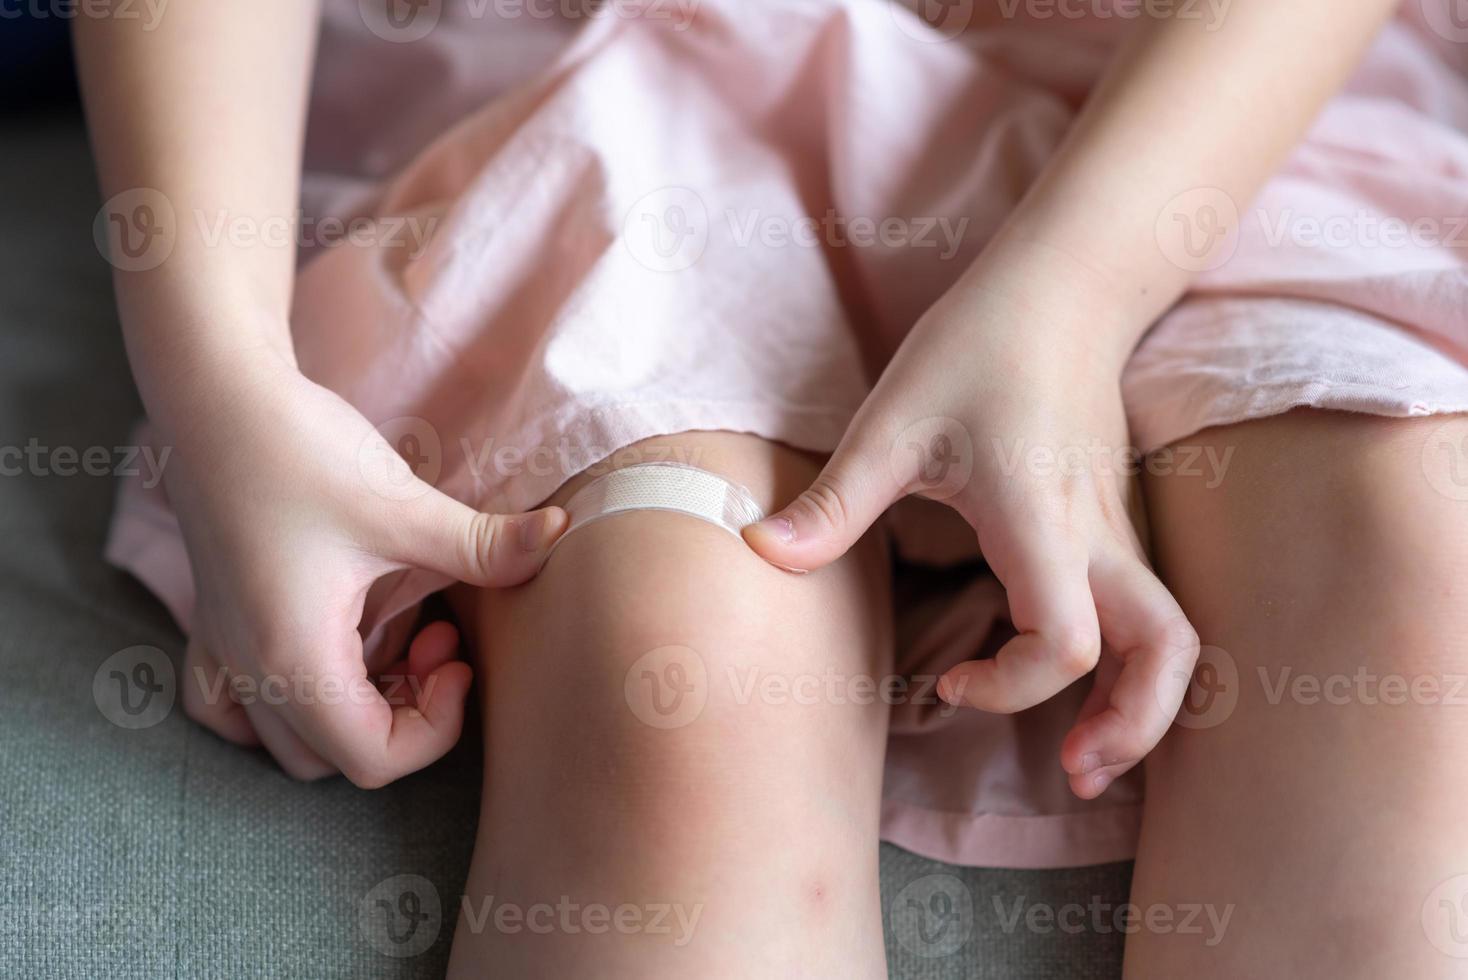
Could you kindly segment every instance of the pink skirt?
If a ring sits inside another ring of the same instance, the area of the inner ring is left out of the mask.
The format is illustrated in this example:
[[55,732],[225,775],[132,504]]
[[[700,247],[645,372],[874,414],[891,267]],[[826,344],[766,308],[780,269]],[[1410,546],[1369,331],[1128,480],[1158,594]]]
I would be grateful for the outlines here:
[[[915,321],[974,258],[1057,146],[1129,21],[1126,3],[940,5],[936,24],[883,0],[631,0],[396,4],[387,18],[383,0],[330,0],[309,127],[305,214],[344,222],[310,222],[293,317],[302,369],[392,431],[411,431],[440,489],[486,510],[531,509],[577,471],[640,439],[689,430],[738,430],[820,453],[833,450],[878,369]],[[1205,428],[1309,406],[1401,417],[1468,411],[1468,28],[1449,17],[1451,0],[1410,0],[1278,175],[1245,207],[1236,241],[1208,241],[1221,200],[1202,188],[1159,219],[1159,245],[1199,273],[1195,289],[1148,334],[1127,369],[1123,387],[1134,440],[1150,451]],[[1017,717],[946,711],[922,697],[893,708],[882,836],[915,852],[955,863],[1028,868],[1098,863],[1131,857],[1139,825],[1140,769],[1091,803],[1071,797],[1056,758],[1084,691],[1083,684]],[[187,630],[194,595],[186,553],[161,487],[124,487],[107,555],[151,586]],[[1008,628],[1003,590],[981,574],[901,643],[898,671],[927,677],[993,646]],[[366,611],[370,657],[391,657],[422,600],[447,582],[415,571],[379,582]],[[959,557],[925,523],[896,519],[901,552],[934,563]],[[1179,5],[1206,19],[1213,4]]]

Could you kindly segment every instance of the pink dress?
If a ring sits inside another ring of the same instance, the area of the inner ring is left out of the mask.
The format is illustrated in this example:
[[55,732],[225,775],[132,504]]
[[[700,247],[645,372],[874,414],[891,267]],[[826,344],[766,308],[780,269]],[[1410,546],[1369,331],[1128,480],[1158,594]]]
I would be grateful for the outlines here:
[[[329,1],[308,139],[306,215],[376,218],[371,242],[322,244],[305,252],[293,317],[302,369],[390,428],[411,430],[441,489],[486,510],[533,508],[579,469],[645,437],[688,430],[738,430],[815,451],[831,451],[869,387],[866,358],[879,368],[918,317],[978,252],[1051,154],[1129,23],[1126,4],[931,3],[933,23],[885,0],[609,0],[593,15],[544,17],[564,3]],[[1218,255],[1197,247],[1211,228],[1207,191],[1158,242],[1201,264],[1195,289],[1147,335],[1128,367],[1123,386],[1134,439],[1149,451],[1205,428],[1309,406],[1401,417],[1468,411],[1468,22],[1454,16],[1453,0],[1410,0],[1278,175],[1245,207],[1240,236]],[[1014,718],[910,704],[896,707],[887,762],[883,837],[947,862],[1020,867],[1078,865],[1130,857],[1138,830],[1140,770],[1091,803],[1071,797],[1055,760],[1084,690],[1081,686]],[[132,483],[123,492],[107,554],[156,590],[187,630],[193,596],[186,554],[163,492]],[[1003,590],[981,575],[934,622],[902,641],[899,669],[927,675],[997,644],[1007,627]],[[370,656],[386,657],[440,577],[415,571],[380,582],[367,607]],[[923,523],[897,520],[900,548],[909,559],[951,560]]]

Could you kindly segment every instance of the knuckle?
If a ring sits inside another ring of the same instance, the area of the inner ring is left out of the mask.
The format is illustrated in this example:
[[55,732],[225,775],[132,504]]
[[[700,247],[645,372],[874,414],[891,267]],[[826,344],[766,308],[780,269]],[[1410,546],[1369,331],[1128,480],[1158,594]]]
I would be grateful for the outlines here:
[[1201,647],[1200,637],[1187,617],[1180,613],[1165,618],[1159,628],[1159,635],[1167,650],[1174,655],[1181,654],[1196,655]]
[[464,567],[482,578],[487,576],[491,567],[494,550],[501,540],[503,522],[499,516],[485,513],[476,513],[471,519],[466,533],[460,538],[460,546],[465,550],[461,556]]
[[840,528],[846,525],[850,512],[850,495],[839,478],[831,474],[822,473],[801,496],[801,505],[830,528]]
[[1061,628],[1055,632],[1054,645],[1056,661],[1067,674],[1078,677],[1088,673],[1096,666],[1100,658],[1101,646],[1099,631],[1089,627],[1070,625]]
[[382,788],[392,782],[393,778],[386,766],[376,760],[350,760],[342,766],[342,772],[351,783],[360,789],[373,790]]
[[306,783],[318,781],[329,774],[321,768],[313,765],[306,760],[296,758],[292,756],[276,757],[280,767],[287,775],[296,781]]

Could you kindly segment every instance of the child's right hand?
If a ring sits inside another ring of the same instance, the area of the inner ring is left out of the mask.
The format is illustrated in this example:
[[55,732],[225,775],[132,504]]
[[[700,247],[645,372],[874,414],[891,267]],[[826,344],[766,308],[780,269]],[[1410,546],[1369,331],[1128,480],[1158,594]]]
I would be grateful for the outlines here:
[[[345,400],[306,379],[285,357],[259,350],[214,376],[189,380],[208,396],[187,399],[191,410],[181,419],[154,419],[175,449],[164,479],[188,547],[197,597],[187,655],[183,700],[189,716],[234,742],[264,745],[291,776],[311,780],[341,771],[358,786],[378,787],[440,759],[458,741],[472,669],[454,658],[458,639],[452,628],[438,623],[414,637],[406,665],[409,676],[390,705],[367,674],[358,626],[367,590],[380,576],[407,567],[426,568],[477,586],[514,585],[533,577],[567,521],[559,507],[511,517],[480,513],[404,473],[414,493],[377,494],[362,471],[362,452],[390,452],[378,431]],[[238,704],[221,682],[220,667],[230,678],[241,677],[253,696]]]

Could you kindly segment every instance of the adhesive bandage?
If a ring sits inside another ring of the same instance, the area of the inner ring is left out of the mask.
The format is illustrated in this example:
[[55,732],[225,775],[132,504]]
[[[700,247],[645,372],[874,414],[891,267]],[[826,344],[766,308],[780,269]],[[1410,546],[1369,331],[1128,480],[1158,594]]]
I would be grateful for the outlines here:
[[763,519],[764,513],[745,488],[708,471],[679,463],[646,463],[612,471],[590,482],[576,493],[565,506],[571,521],[556,545],[578,529],[605,517],[625,512],[653,510],[682,513],[721,528],[738,538],[742,527]]

